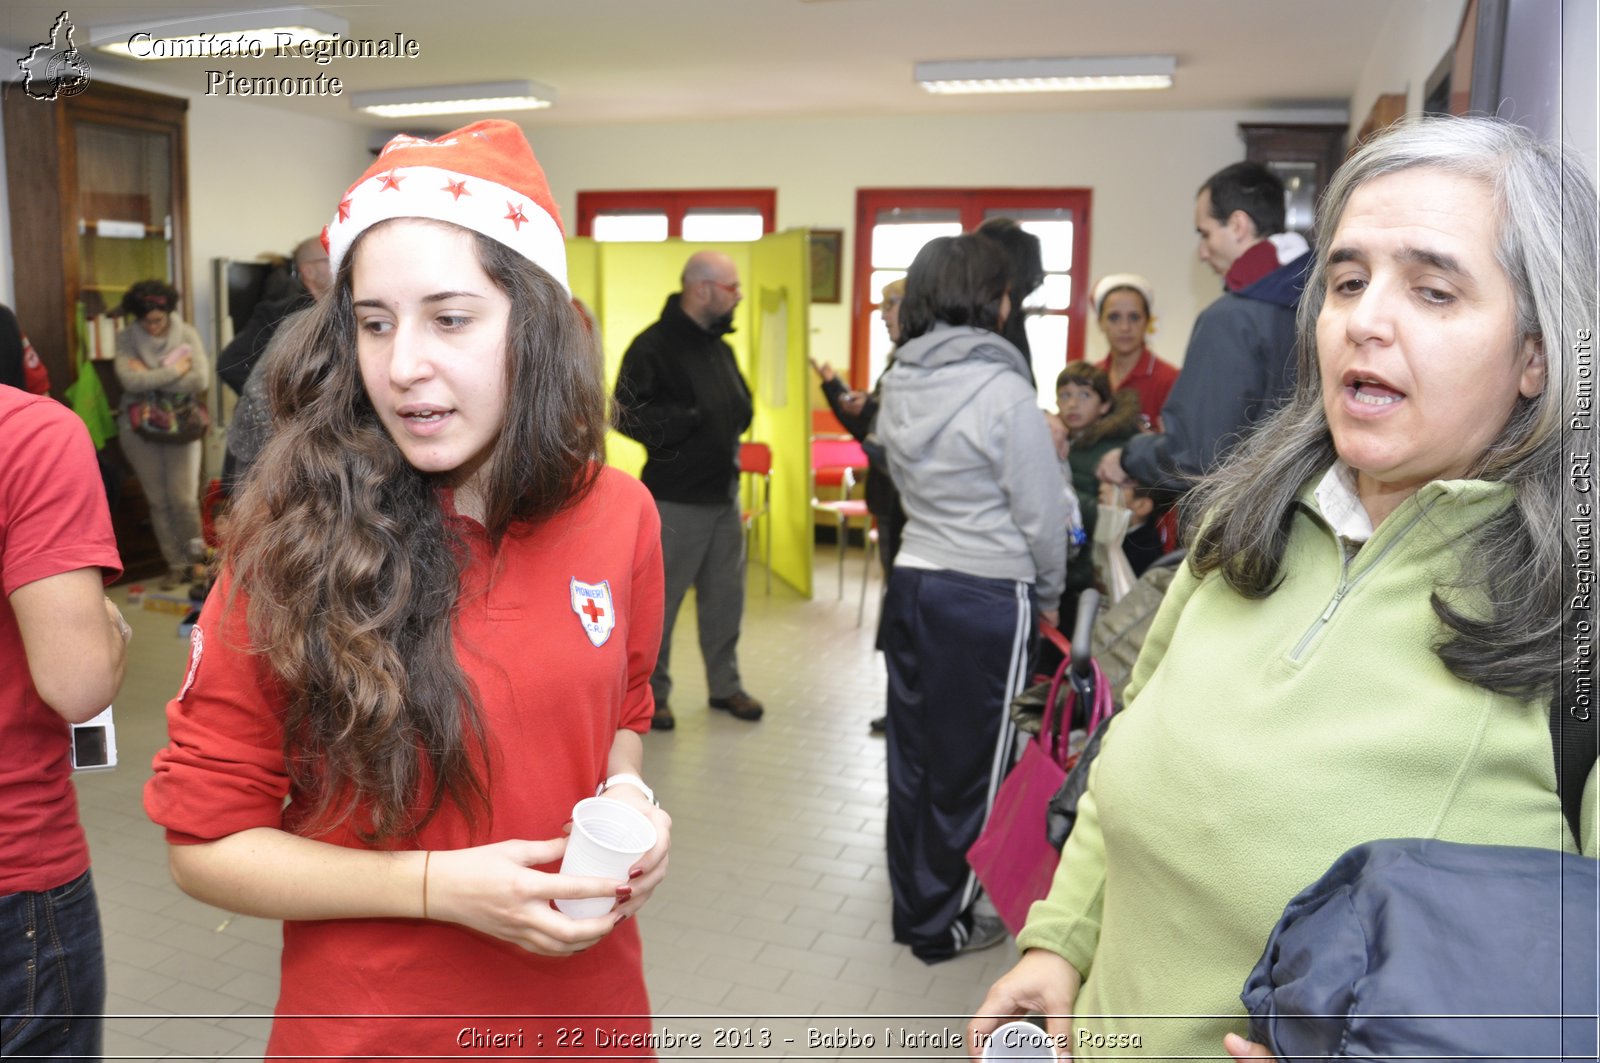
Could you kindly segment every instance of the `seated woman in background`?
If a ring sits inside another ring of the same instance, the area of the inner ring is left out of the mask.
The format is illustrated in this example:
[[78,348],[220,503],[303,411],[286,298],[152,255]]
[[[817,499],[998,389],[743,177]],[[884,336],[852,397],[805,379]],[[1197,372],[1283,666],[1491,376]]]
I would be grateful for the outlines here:
[[[326,235],[336,280],[266,370],[276,429],[237,501],[223,574],[195,626],[187,680],[167,709],[171,744],[159,753],[144,799],[151,817],[166,828],[173,877],[188,894],[232,911],[285,920],[281,986],[268,1056],[356,1058],[490,1054],[468,1016],[518,1016],[506,1053],[592,1052],[593,1042],[558,1035],[565,1016],[609,1014],[620,1045],[638,1046],[651,1027],[635,914],[665,875],[670,822],[638,775],[653,708],[649,680],[662,630],[663,582],[657,511],[639,481],[600,464],[606,421],[598,358],[565,287],[565,246],[544,175],[518,127],[487,120],[431,141],[397,136],[343,199]],[[557,874],[573,804],[600,791],[652,819],[660,839],[622,882]],[[550,906],[552,899],[605,896],[618,900],[611,915],[576,921]]]
[[160,586],[171,590],[192,580],[193,566],[203,555],[202,528],[198,504],[203,440],[178,443],[153,440],[136,431],[129,417],[134,403],[161,398],[199,402],[211,379],[210,364],[197,330],[178,315],[179,292],[163,280],[148,280],[135,283],[124,295],[120,310],[134,322],[117,333],[114,369],[123,390],[118,421],[118,440],[140,483],[149,506],[152,527],[168,571]]
[[885,599],[880,637],[888,674],[888,857],[895,938],[929,964],[1004,940],[1000,919],[973,911],[979,888],[965,859],[1012,759],[1014,727],[1006,710],[1026,681],[1038,614],[1054,622],[1065,575],[1068,511],[1052,445],[1026,362],[999,332],[1011,311],[1006,258],[992,241],[971,234],[933,239],[920,250],[909,269],[896,362],[883,378],[877,428],[908,519]]
[[1096,366],[1106,372],[1113,392],[1129,389],[1137,393],[1145,428],[1161,429],[1160,413],[1179,374],[1179,369],[1158,358],[1146,345],[1147,337],[1154,331],[1153,288],[1145,277],[1130,273],[1108,275],[1096,284],[1092,296],[1097,322],[1109,345],[1109,352]]
[[1078,1059],[1097,1058],[1096,1043],[1153,1057],[1198,1057],[1251,1052],[1239,992],[1286,903],[1353,845],[1384,837],[1596,851],[1595,776],[1589,772],[1582,823],[1575,813],[1583,778],[1558,779],[1551,748],[1552,701],[1561,672],[1565,469],[1560,440],[1576,377],[1572,339],[1592,327],[1596,310],[1595,193],[1579,166],[1515,126],[1488,119],[1437,119],[1404,124],[1364,145],[1338,172],[1318,207],[1323,242],[1299,312],[1299,368],[1295,394],[1198,493],[1196,538],[1147,638],[1128,691],[1129,706],[1111,721],[1048,898],[1035,905],[1020,940],[1022,961],[993,986],[970,1030],[984,1034],[1010,1014],[1037,1010]]

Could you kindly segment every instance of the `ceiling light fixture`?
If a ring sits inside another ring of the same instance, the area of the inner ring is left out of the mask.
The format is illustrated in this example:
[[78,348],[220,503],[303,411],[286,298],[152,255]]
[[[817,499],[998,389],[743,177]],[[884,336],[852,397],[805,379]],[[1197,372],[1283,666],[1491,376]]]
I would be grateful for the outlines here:
[[385,118],[408,118],[452,114],[540,109],[551,107],[559,95],[555,89],[531,80],[408,88],[350,93],[350,103],[353,108]]
[[928,92],[945,94],[1099,91],[1171,88],[1177,58],[1169,55],[1139,56],[1047,59],[1015,59],[918,62],[914,69],[915,80]]
[[306,43],[332,39],[349,33],[346,20],[303,6],[291,6],[239,12],[221,12],[91,27],[88,40],[92,48],[126,58],[149,60],[193,58],[261,58],[295,53]]

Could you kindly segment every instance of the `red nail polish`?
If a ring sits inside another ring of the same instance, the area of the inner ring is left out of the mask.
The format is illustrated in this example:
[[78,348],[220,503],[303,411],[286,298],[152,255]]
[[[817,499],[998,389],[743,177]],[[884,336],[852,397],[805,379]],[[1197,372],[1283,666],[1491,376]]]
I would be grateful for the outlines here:
[[632,880],[641,876],[644,872],[642,868],[635,868],[629,871],[629,879]]
[[618,900],[623,901],[630,899],[633,891],[631,887],[626,885],[621,885],[616,888],[615,893]]

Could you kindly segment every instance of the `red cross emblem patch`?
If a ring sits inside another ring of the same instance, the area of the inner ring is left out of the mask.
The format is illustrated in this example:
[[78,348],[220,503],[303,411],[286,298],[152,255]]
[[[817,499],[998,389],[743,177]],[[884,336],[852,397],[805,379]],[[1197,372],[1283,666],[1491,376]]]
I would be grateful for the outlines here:
[[602,646],[609,638],[615,626],[615,610],[608,580],[592,584],[572,578],[570,582],[571,605],[591,643],[596,647]]
[[202,627],[197,622],[191,630],[190,638],[191,644],[191,652],[188,670],[177,698],[180,703],[193,685],[195,681],[203,653],[203,645],[204,639]]

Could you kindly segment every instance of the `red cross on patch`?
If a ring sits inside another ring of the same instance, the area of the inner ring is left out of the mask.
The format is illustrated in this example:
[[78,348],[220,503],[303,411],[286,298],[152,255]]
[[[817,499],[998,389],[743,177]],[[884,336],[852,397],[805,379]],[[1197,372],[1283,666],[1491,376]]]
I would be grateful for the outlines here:
[[609,581],[588,583],[572,578],[570,582],[571,605],[591,643],[596,647],[600,647],[607,641],[615,626],[614,606]]

